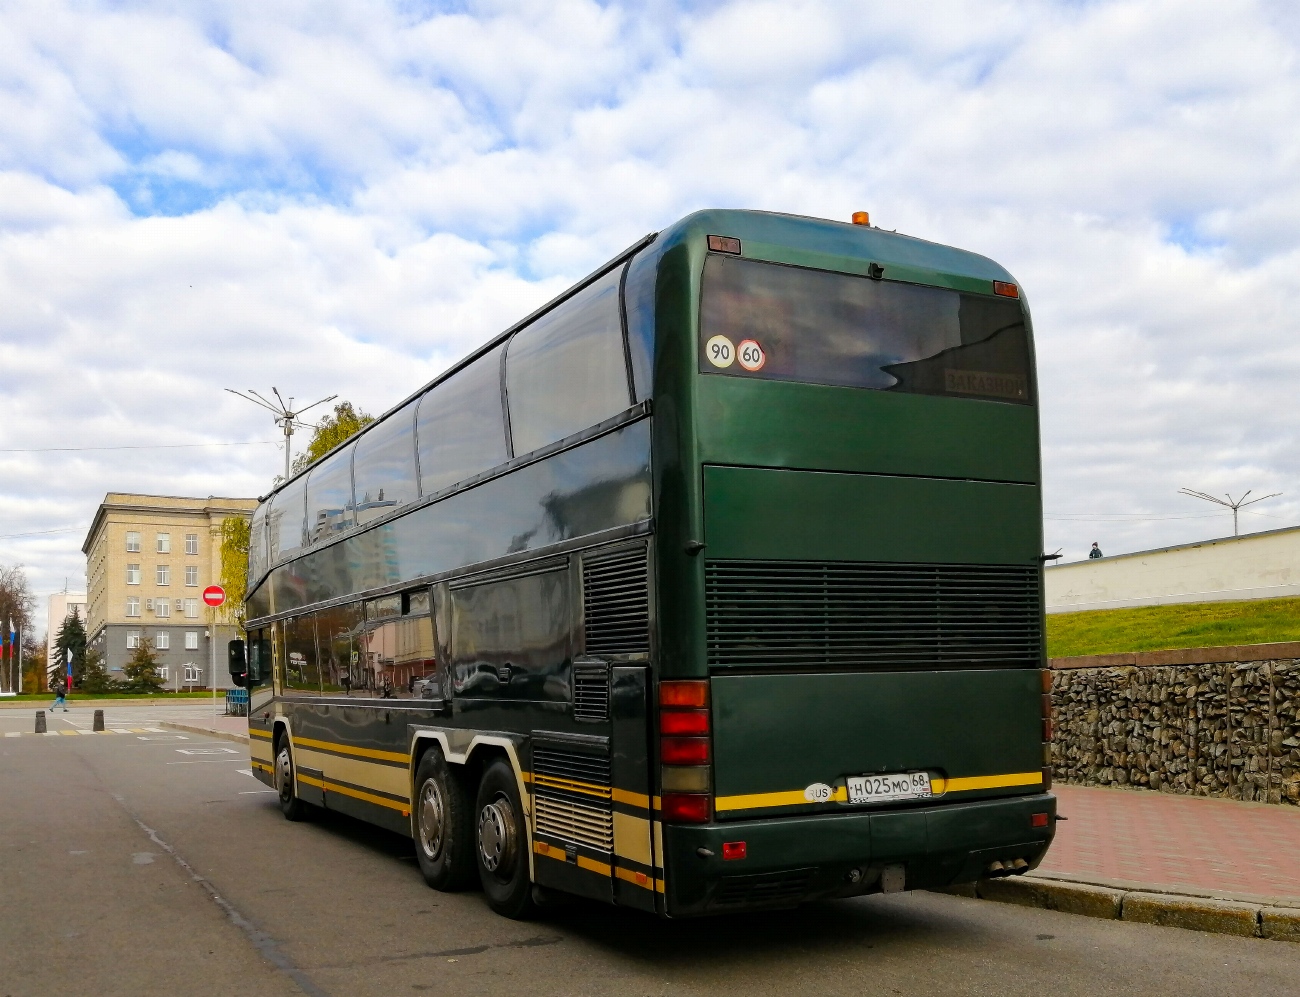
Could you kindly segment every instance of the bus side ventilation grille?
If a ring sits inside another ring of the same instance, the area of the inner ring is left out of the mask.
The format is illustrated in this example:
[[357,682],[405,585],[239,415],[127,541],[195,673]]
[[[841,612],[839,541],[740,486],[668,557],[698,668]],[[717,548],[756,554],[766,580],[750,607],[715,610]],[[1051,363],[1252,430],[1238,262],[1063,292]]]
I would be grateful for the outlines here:
[[536,833],[558,842],[578,844],[603,853],[611,853],[613,849],[613,820],[610,760],[608,754],[589,754],[550,748],[535,747],[533,751],[533,804]]
[[604,662],[585,662],[577,661],[572,665],[573,685],[573,718],[580,722],[606,722],[609,717],[609,666]]
[[583,559],[583,586],[586,653],[593,656],[649,656],[649,610],[647,546],[640,544],[634,547],[585,555]]
[[1039,665],[1043,635],[1037,566],[887,563],[716,561],[706,563],[707,656],[711,667],[916,668],[969,665]]

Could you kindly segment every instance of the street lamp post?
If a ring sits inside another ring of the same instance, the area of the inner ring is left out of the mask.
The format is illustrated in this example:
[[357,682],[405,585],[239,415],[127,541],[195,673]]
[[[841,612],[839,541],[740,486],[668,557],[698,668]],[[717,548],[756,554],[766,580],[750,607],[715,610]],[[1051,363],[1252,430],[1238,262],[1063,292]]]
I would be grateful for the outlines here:
[[293,396],[286,404],[278,391],[273,385],[272,390],[278,403],[273,403],[259,394],[253,389],[249,389],[247,394],[227,388],[225,390],[268,410],[275,416],[275,422],[282,430],[285,440],[285,480],[289,479],[291,468],[290,453],[291,437],[296,429],[310,424],[300,421],[300,416],[310,409],[335,399],[338,395],[333,395],[298,409],[293,408]]
[[1214,503],[1232,509],[1234,526],[1234,537],[1239,536],[1238,523],[1238,513],[1240,509],[1272,497],[1278,497],[1283,493],[1272,493],[1246,501],[1247,497],[1251,494],[1251,489],[1244,493],[1240,499],[1233,500],[1230,494],[1225,493],[1226,501],[1209,494],[1188,488],[1181,488],[1178,493]]

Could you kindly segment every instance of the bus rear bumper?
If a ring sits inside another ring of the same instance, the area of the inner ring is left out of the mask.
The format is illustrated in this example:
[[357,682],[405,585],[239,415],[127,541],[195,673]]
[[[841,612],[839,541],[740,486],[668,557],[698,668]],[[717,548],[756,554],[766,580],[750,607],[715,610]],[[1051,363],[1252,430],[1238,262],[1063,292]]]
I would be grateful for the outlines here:
[[[754,909],[790,907],[812,900],[880,893],[883,869],[902,866],[905,889],[940,889],[1001,873],[994,862],[1022,873],[1039,865],[1055,833],[1056,797],[1045,794],[874,813],[854,812],[698,825],[671,825],[663,828],[666,914],[676,917]],[[1045,827],[1033,827],[1034,814],[1048,814]],[[743,858],[723,858],[740,851],[737,843],[743,842]]]

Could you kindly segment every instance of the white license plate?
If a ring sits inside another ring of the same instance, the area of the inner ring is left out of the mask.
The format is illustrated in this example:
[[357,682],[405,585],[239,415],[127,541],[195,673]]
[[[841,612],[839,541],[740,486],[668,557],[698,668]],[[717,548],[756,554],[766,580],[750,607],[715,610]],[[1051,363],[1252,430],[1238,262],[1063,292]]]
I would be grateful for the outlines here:
[[847,779],[849,803],[869,803],[930,798],[933,794],[929,774],[925,772],[900,773],[851,777]]

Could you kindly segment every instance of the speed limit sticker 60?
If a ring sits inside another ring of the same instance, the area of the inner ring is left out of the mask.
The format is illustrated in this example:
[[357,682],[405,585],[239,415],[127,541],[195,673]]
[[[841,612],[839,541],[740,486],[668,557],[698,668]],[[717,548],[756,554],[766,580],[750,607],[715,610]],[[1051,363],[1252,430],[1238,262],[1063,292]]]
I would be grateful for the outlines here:
[[736,351],[732,343],[725,335],[715,335],[706,342],[706,356],[712,365],[719,368],[728,367],[735,361]]
[[744,340],[737,346],[737,355],[740,365],[745,369],[752,372],[757,372],[764,366],[766,358],[764,351],[755,340]]

